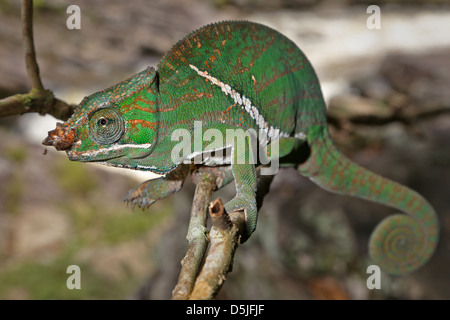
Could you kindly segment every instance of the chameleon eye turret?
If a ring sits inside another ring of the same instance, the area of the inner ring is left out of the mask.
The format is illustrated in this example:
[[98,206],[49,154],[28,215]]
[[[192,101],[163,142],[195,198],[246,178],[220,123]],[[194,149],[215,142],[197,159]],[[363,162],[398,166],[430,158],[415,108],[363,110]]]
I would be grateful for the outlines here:
[[104,108],[100,109],[93,113],[89,120],[89,135],[93,141],[99,144],[111,144],[119,141],[125,132],[125,121],[122,115],[116,110],[112,108]]

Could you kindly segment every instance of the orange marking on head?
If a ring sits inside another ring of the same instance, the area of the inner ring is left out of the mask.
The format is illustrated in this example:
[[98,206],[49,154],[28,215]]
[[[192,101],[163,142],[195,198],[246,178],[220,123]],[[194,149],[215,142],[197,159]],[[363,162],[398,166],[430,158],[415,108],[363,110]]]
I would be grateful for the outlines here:
[[138,119],[134,119],[126,121],[133,127],[131,128],[134,128],[139,124],[143,127],[154,129],[157,124],[157,122],[152,122],[144,120]]
[[[126,113],[132,110],[132,109],[136,109],[152,113],[156,112],[157,111],[153,109],[154,104],[155,106],[155,101],[145,99],[140,96],[137,96],[133,101],[132,103],[121,106],[120,110],[122,113]],[[145,106],[143,107],[137,104],[138,101],[143,103]]]

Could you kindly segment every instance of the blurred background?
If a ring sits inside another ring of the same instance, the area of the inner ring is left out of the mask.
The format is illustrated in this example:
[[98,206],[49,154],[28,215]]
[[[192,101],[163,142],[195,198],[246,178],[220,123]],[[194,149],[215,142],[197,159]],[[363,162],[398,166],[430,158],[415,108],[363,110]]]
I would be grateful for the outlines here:
[[[107,0],[88,1],[40,0],[34,2],[34,35],[38,61],[44,86],[69,103],[79,103],[83,97],[120,81],[150,65],[157,65],[163,54],[190,31],[211,22],[227,19],[251,20],[271,26],[295,41],[306,54],[318,73],[331,116],[343,120],[330,127],[333,138],[341,151],[361,165],[419,191],[433,204],[440,217],[442,235],[437,252],[425,267],[405,277],[382,276],[380,290],[368,290],[366,268],[371,264],[367,250],[368,239],[376,224],[394,211],[383,206],[352,198],[334,195],[320,189],[292,170],[280,170],[261,209],[257,230],[247,242],[237,250],[233,268],[219,294],[218,299],[450,299],[450,38],[450,6],[447,1],[267,0]],[[0,119],[0,299],[170,299],[187,246],[186,235],[194,187],[189,180],[182,191],[144,211],[127,209],[122,200],[128,190],[149,177],[130,171],[70,162],[64,153],[49,149],[45,156],[41,142],[58,121],[50,116],[26,115]],[[29,91],[21,40],[20,1],[0,0],[0,98]],[[356,116],[388,117],[395,111],[409,115],[424,114],[408,122],[360,123],[350,121]],[[66,9],[73,3],[81,8],[81,30],[68,30]],[[78,265],[81,269],[81,290],[67,290],[68,265]],[[367,6],[377,4],[381,10],[381,29],[367,28]],[[234,184],[213,195],[226,200],[232,197]]]

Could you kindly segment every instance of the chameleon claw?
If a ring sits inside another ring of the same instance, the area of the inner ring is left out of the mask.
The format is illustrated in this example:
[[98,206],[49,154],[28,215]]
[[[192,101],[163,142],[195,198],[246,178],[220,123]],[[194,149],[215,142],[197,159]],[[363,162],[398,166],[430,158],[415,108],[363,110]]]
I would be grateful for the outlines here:
[[177,191],[180,190],[183,182],[183,180],[168,180],[164,178],[158,178],[156,179],[152,179],[144,182],[140,185],[133,189],[129,191],[125,197],[125,202],[133,207],[137,206],[142,209],[148,209],[151,205],[157,201],[165,198]]
[[145,209],[149,208],[156,200],[148,198],[148,196],[143,195],[143,191],[142,193],[137,187],[137,189],[133,189],[128,192],[124,200],[124,201],[127,206],[131,206],[134,209],[136,206],[144,210]]

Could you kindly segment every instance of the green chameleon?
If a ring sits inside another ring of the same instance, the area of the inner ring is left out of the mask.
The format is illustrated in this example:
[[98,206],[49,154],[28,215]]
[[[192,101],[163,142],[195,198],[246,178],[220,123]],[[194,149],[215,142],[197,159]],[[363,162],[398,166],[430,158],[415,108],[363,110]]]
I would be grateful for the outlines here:
[[371,237],[369,251],[374,262],[386,272],[393,274],[403,274],[417,269],[431,257],[438,241],[438,220],[433,208],[421,195],[406,187],[375,174],[350,161],[336,149],[328,133],[325,104],[317,77],[311,65],[301,50],[290,40],[276,31],[261,24],[241,21],[226,21],[205,26],[193,32],[177,43],[162,59],[156,70],[151,67],[109,88],[86,97],[76,109],[71,119],[50,132],[42,144],[66,151],[70,160],[99,163],[116,167],[153,171],[163,176],[145,182],[127,194],[125,201],[143,208],[180,190],[185,179],[196,167],[190,164],[200,157],[196,165],[222,167],[225,173],[221,187],[234,180],[236,187],[236,196],[224,205],[228,212],[244,210],[246,218],[245,240],[255,230],[257,219],[256,189],[258,178],[256,167],[262,162],[251,161],[252,149],[243,151],[237,137],[223,141],[217,138],[207,146],[194,140],[184,155],[174,158],[172,151],[180,145],[180,140],[173,137],[175,131],[194,134],[197,129],[204,135],[210,130],[226,135],[232,130],[253,130],[261,135],[246,135],[244,142],[249,144],[256,139],[267,160],[279,159],[280,167],[293,167],[321,187],[332,192],[360,197],[393,207],[407,213],[389,216],[378,225]]

